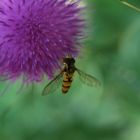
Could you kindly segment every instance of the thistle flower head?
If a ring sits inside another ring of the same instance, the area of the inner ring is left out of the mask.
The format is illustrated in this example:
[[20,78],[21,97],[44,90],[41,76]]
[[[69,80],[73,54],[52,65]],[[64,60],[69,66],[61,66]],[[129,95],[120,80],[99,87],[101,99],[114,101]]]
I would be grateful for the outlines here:
[[54,72],[59,68],[60,64],[59,62],[61,58],[65,57],[67,54],[71,54],[73,56],[77,56],[78,52],[79,41],[82,34],[83,22],[79,14],[80,14],[81,9],[78,5],[79,1],[71,2],[66,1],[68,0],[1,0],[0,3],[0,76],[7,76],[8,79],[13,78],[15,79],[21,76],[25,77],[27,81],[40,81],[44,75],[46,75],[51,78]]

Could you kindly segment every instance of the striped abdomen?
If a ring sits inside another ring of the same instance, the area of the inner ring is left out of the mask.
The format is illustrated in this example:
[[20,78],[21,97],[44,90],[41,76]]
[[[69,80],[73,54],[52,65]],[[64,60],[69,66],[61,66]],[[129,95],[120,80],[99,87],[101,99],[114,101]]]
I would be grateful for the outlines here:
[[71,85],[72,81],[73,73],[70,74],[66,72],[64,72],[63,77],[62,91],[63,93],[67,93]]

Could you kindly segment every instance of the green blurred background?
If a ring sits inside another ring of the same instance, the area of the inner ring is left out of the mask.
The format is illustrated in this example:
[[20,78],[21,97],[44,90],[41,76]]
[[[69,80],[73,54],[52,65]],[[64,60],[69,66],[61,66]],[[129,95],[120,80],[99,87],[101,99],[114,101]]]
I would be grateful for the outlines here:
[[[44,83],[34,83],[33,86],[24,87],[20,92],[20,94],[15,94],[20,85],[20,81],[14,84],[9,82],[1,82],[0,86],[2,91],[8,84],[10,86],[4,95],[0,97],[0,140],[60,140],[136,140],[140,140],[140,92],[139,94],[140,83],[140,13],[120,3],[120,0],[85,0],[84,2],[87,6],[85,12],[86,16],[87,28],[86,33],[87,37],[83,42],[84,49],[81,52],[76,64],[81,69],[97,77],[102,82],[102,86],[99,89],[86,86],[81,83],[76,73],[71,89],[68,94],[64,95],[60,92],[46,96],[41,96],[41,92],[44,86],[49,81],[44,81]],[[140,7],[140,0],[128,0],[132,3],[139,7]]]

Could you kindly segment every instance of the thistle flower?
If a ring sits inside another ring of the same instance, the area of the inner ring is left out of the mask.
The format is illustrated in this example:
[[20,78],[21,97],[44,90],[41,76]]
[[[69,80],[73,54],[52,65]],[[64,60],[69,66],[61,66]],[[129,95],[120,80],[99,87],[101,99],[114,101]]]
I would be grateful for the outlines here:
[[82,9],[79,5],[79,0],[77,0],[74,2],[69,2],[66,0],[1,0],[0,3],[0,76],[6,76],[7,79],[16,79],[22,76],[24,76],[26,80],[31,82],[34,81],[40,81],[46,75],[51,78],[56,70],[60,68],[60,60],[68,54],[73,56],[77,56],[78,52],[78,46],[80,46],[79,40],[82,35],[83,21],[80,16],[81,9]]

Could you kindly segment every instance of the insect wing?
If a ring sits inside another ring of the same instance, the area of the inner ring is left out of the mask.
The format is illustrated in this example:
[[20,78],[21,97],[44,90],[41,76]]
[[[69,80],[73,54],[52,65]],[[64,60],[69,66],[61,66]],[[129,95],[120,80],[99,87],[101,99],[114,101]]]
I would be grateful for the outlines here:
[[63,73],[62,71],[61,73],[57,75],[54,79],[47,84],[43,90],[42,95],[46,95],[54,92],[62,85]]
[[85,73],[82,71],[76,68],[77,71],[80,77],[80,79],[83,83],[88,85],[89,86],[93,86],[97,87],[101,85],[100,81],[93,76],[90,75]]
[[7,76],[0,76],[0,82],[3,82],[8,80],[9,79],[11,78]]

